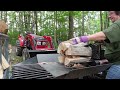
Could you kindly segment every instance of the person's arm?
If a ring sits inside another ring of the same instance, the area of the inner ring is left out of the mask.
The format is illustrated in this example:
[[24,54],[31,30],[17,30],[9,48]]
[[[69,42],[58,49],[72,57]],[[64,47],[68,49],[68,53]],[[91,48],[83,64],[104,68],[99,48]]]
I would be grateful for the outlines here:
[[109,40],[110,43],[112,43],[120,41],[119,37],[120,35],[120,26],[115,23],[113,24],[105,30],[91,35],[78,37],[77,38],[73,38],[72,41],[73,44],[77,44],[81,42],[85,42],[83,43],[90,41],[104,41],[102,40],[106,41],[104,40]]
[[79,44],[77,43],[84,42],[85,43],[89,41],[102,41],[106,39],[106,36],[102,31],[91,35],[78,37],[72,39],[72,43],[73,42],[72,44]]
[[99,41],[107,39],[106,38],[105,34],[101,31],[101,32],[96,33],[85,37],[89,38],[88,39],[88,41]]

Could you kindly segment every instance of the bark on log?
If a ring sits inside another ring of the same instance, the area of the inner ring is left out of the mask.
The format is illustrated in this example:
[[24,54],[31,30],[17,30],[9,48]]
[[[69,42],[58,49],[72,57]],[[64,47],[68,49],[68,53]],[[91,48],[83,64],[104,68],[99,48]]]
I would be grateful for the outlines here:
[[2,20],[0,20],[0,33],[2,33],[7,34],[8,30],[8,27],[6,23]]
[[91,58],[92,57],[79,57],[73,58],[65,57],[65,60],[64,65],[69,66],[70,66],[76,63],[89,62]]
[[70,42],[72,41],[68,40],[70,41],[65,41],[59,44],[57,52],[62,56],[59,56],[58,58],[59,62],[65,65],[65,66],[72,67],[80,66],[81,68],[81,65],[73,65],[77,63],[79,63],[77,64],[84,62],[89,62],[91,58],[92,53],[92,49],[90,47],[86,47],[84,46],[88,44],[86,43],[82,43],[82,42],[78,44],[74,45],[73,46]]
[[74,55],[87,56],[91,56],[92,54],[92,49],[89,47],[85,47],[84,45],[86,44],[81,43],[80,44],[74,45],[70,45],[68,49],[66,50],[65,55]]
[[60,54],[67,55],[76,55],[87,56],[91,56],[92,55],[92,51],[90,47],[83,47],[87,44],[85,43],[81,43],[74,45],[70,44],[69,41],[64,42],[60,43],[58,47],[58,51],[56,51]]
[[61,42],[58,47],[57,52],[57,53],[62,54],[64,55],[66,50],[68,49],[71,44],[70,45],[70,41],[63,41],[65,42]]

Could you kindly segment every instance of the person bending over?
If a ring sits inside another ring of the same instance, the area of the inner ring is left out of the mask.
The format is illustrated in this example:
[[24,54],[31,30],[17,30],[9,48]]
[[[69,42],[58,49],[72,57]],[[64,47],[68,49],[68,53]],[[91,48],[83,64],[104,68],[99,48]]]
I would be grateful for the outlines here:
[[112,21],[112,25],[111,25],[106,29],[104,30],[91,35],[86,36],[82,36],[70,39],[72,40],[72,44],[77,44],[81,42],[85,42],[84,43],[91,41],[104,41],[105,43],[105,57],[110,63],[114,63],[113,64],[109,69],[106,76],[106,79],[120,79],[120,11],[108,11],[109,15],[108,16],[111,21]]

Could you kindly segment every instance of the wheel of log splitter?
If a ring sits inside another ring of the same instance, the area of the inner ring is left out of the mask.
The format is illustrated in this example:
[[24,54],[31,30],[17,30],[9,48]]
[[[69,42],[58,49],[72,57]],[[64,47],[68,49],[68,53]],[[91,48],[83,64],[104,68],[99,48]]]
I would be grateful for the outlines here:
[[30,57],[30,55],[27,48],[24,48],[22,53],[22,57],[23,61],[29,59]]

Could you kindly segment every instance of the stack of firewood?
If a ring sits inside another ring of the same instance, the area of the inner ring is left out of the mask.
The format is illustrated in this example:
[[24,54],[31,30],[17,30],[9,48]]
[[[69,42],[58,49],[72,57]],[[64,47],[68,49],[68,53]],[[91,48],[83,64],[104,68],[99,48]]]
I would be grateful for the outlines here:
[[73,45],[68,41],[63,41],[65,42],[61,42],[58,47],[58,48],[57,52],[61,55],[58,57],[59,62],[65,65],[66,66],[72,67],[76,67],[76,65],[78,66],[82,66],[80,64],[80,62],[88,62],[90,60],[92,53],[92,51],[90,47],[86,47],[84,46],[88,44],[86,43],[82,43],[82,42],[78,44],[74,45]]

